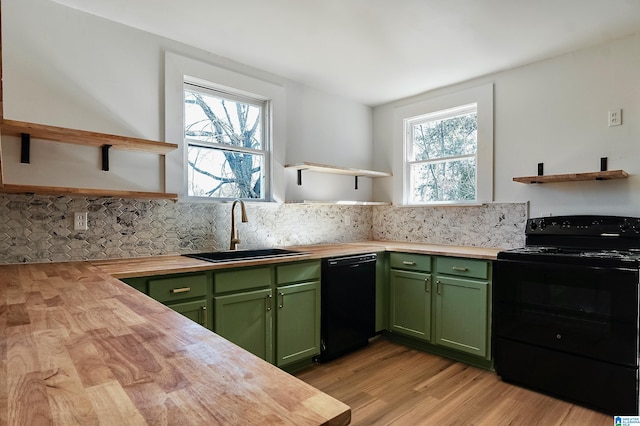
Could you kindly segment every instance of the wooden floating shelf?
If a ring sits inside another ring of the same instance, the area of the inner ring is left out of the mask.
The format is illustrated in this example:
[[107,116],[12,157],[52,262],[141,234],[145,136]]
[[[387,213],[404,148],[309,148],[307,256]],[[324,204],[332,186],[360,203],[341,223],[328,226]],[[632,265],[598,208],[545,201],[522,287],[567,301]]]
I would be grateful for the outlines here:
[[577,181],[600,180],[622,179],[629,177],[628,173],[623,170],[612,170],[610,171],[605,171],[581,173],[561,174],[536,176],[518,177],[514,177],[513,181],[526,184],[544,183],[565,182]]
[[4,119],[1,124],[1,131],[2,135],[13,136],[19,137],[23,134],[28,134],[33,138],[65,143],[97,147],[102,147],[108,145],[115,149],[155,153],[164,155],[174,150],[179,146],[176,144],[107,134],[32,123]]
[[65,195],[86,196],[109,197],[137,199],[164,199],[177,201],[179,195],[172,193],[114,190],[86,188],[57,187],[25,185],[9,184],[5,184],[0,187],[0,193],[30,194],[47,195]]
[[285,168],[291,168],[297,170],[308,170],[318,172],[336,174],[375,178],[392,176],[391,173],[375,171],[360,169],[340,167],[320,164],[307,162],[303,162],[301,163],[297,163],[285,165]]

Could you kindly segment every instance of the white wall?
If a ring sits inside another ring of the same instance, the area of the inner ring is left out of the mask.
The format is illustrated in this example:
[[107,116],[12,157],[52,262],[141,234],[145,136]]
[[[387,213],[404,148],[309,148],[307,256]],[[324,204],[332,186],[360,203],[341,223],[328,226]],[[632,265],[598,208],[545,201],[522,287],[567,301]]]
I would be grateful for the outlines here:
[[[494,202],[530,202],[530,216],[570,214],[614,214],[640,216],[640,33],[620,40],[481,78],[468,82],[374,108],[374,168],[390,170],[394,163],[402,160],[393,156],[393,107],[407,105],[455,91],[488,83],[494,83]],[[528,185],[512,182],[513,177],[537,174],[537,163],[543,162],[545,174],[599,171],[601,157],[608,157],[610,170],[623,169],[633,176],[621,180]],[[374,182],[374,198],[394,199],[392,181],[395,177]],[[623,108],[623,126],[607,127],[607,112],[615,108]]]
[[[4,0],[2,4],[4,118],[164,141],[166,123],[182,119],[165,111],[165,53],[170,52],[286,88],[286,130],[274,143],[276,200],[280,202],[291,185],[295,198],[313,198],[313,179],[324,190],[326,199],[371,198],[371,186],[365,184],[359,192],[352,194],[350,179],[345,186],[336,184],[333,176],[312,178],[303,188],[295,188],[295,176],[282,168],[285,163],[308,161],[350,167],[371,168],[372,112],[370,108],[302,85],[215,55],[44,0]],[[101,172],[98,151],[60,144],[33,143],[31,165],[19,164],[17,138],[3,137],[5,181],[9,183],[87,187],[150,191],[164,191],[164,175],[161,160],[151,154],[112,153],[111,172]]]

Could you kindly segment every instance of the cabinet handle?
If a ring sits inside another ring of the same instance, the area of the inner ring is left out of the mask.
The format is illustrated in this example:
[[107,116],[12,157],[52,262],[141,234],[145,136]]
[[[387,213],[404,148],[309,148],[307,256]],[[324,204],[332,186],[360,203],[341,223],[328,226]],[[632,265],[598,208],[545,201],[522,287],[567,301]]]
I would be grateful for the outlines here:
[[439,279],[437,282],[436,280],[436,290],[438,295],[442,294],[441,293],[441,283]]
[[465,267],[459,267],[455,266],[451,268],[453,269],[452,270],[456,271],[467,272],[469,271],[469,269]]
[[427,278],[424,280],[425,284],[425,292],[429,293],[431,289],[430,283],[430,279],[428,278]]
[[200,313],[201,317],[199,323],[205,327],[206,327],[206,305],[202,305]]
[[175,288],[170,291],[173,294],[189,292],[192,289],[189,287],[185,287],[181,288]]
[[272,294],[268,294],[270,295],[267,295],[267,311],[271,311],[272,309]]
[[283,308],[284,306],[284,298],[285,294],[283,292],[279,292],[279,294],[281,298],[281,302],[279,306],[279,308]]
[[404,265],[411,266],[415,266],[416,264],[415,262],[411,261],[404,261],[402,262]]

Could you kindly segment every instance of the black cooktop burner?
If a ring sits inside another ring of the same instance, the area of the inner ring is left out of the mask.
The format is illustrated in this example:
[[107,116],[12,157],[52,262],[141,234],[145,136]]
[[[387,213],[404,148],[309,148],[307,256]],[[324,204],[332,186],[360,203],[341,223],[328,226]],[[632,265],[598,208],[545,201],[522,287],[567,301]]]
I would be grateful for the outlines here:
[[609,216],[564,216],[560,217],[537,218],[529,219],[526,226],[526,247],[504,251],[498,254],[498,259],[506,259],[530,261],[559,262],[567,262],[589,266],[618,267],[640,267],[640,218]]

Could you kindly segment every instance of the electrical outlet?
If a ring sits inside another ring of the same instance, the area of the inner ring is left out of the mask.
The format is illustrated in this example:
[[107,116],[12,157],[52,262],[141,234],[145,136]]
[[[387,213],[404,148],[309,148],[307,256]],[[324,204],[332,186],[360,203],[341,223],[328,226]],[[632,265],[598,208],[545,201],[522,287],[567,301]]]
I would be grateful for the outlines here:
[[88,212],[75,212],[74,215],[74,230],[79,231],[88,230]]
[[608,112],[608,125],[609,127],[622,125],[622,122],[621,109],[617,109]]

